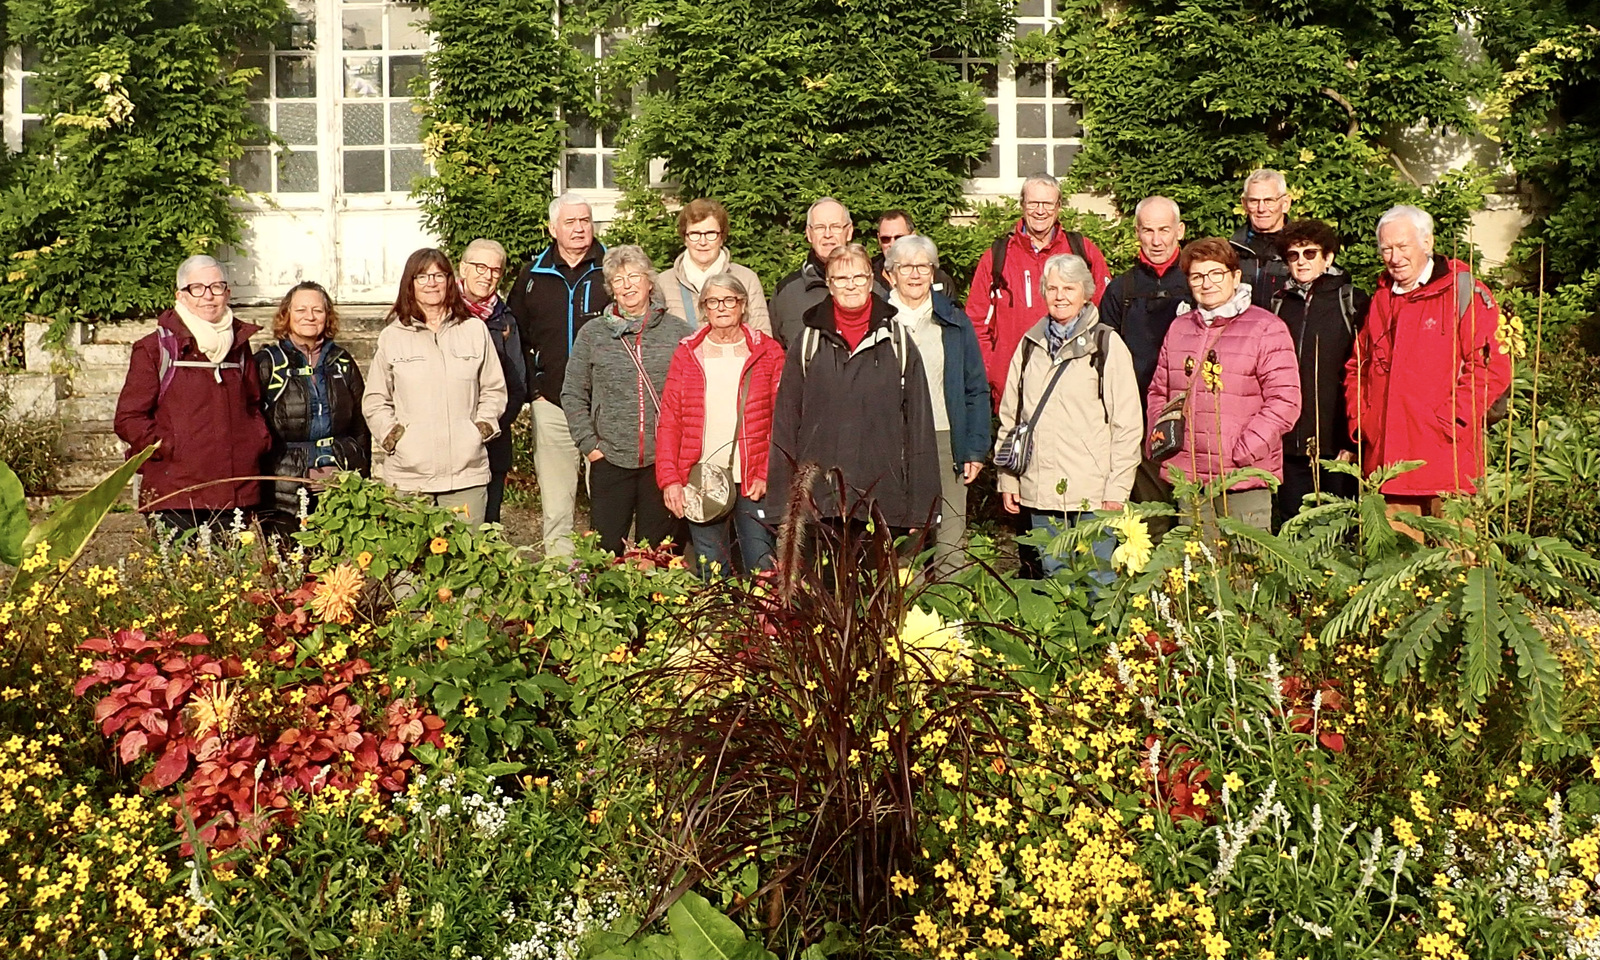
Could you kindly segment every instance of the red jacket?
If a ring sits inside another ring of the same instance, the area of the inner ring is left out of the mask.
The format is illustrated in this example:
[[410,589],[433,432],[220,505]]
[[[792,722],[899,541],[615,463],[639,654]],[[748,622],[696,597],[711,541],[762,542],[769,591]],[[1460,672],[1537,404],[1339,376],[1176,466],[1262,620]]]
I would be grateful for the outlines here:
[[[1066,232],[1058,226],[1044,249],[1035,251],[1024,220],[1019,220],[1009,235],[1003,266],[1003,283],[991,302],[993,248],[985,250],[976,267],[965,310],[973,324],[985,357],[986,370],[993,394],[997,397],[1003,387],[1012,356],[1026,332],[1047,313],[1040,289],[1042,268],[1051,256],[1073,253]],[[1083,240],[1084,252],[1095,283],[1090,297],[1097,306],[1110,280],[1103,254],[1089,237]]]
[[[262,390],[248,340],[259,327],[235,319],[233,345],[223,362],[241,365],[220,370],[220,383],[212,369],[176,367],[164,396],[159,391],[161,353],[157,333],[148,334],[134,345],[130,365],[115,413],[115,432],[136,453],[160,438],[162,445],[140,470],[143,477],[141,499],[145,505],[162,496],[206,481],[261,474],[261,461],[272,443],[262,411]],[[258,481],[214,485],[156,505],[155,509],[194,510],[253,509],[262,501]],[[177,336],[178,361],[205,361],[192,335],[174,310],[168,309],[157,322]]]
[[[707,325],[681,341],[671,361],[663,393],[656,442],[655,470],[658,484],[662,489],[687,482],[690,469],[701,459],[705,419],[705,368],[696,351],[712,329]],[[746,404],[739,432],[742,484],[767,479],[774,406],[786,354],[774,338],[746,325],[743,330],[751,352],[741,371],[741,389],[746,391]]]
[[1346,365],[1345,396],[1352,437],[1362,442],[1363,469],[1369,473],[1395,461],[1424,460],[1425,465],[1385,483],[1383,493],[1430,497],[1446,492],[1475,492],[1474,480],[1483,474],[1483,435],[1487,409],[1511,384],[1511,359],[1496,338],[1500,310],[1485,286],[1476,279],[1464,313],[1458,310],[1457,275],[1471,273],[1466,263],[1435,255],[1431,280],[1406,294],[1394,294],[1392,279],[1385,273],[1372,300],[1365,325],[1358,332],[1353,355]]

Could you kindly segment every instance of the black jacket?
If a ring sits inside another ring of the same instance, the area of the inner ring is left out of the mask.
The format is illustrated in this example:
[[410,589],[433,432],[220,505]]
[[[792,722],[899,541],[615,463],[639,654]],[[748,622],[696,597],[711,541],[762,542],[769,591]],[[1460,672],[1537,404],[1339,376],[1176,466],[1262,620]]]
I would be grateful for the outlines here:
[[1162,344],[1180,306],[1190,295],[1187,280],[1175,261],[1159,276],[1155,269],[1141,259],[1130,269],[1111,280],[1100,302],[1100,321],[1118,332],[1131,353],[1141,400],[1146,396],[1156,369]]
[[[1348,434],[1344,388],[1345,364],[1352,353],[1356,332],[1364,322],[1370,300],[1367,294],[1353,287],[1350,276],[1336,269],[1314,280],[1308,292],[1287,285],[1275,301],[1275,311],[1284,321],[1294,341],[1299,364],[1302,396],[1302,414],[1292,431],[1284,436],[1285,454],[1331,458],[1343,450],[1355,450]],[[1350,286],[1351,314],[1347,319],[1339,289]]]
[[1290,277],[1281,242],[1282,233],[1257,234],[1247,225],[1235,233],[1229,240],[1240,257],[1241,281],[1252,286],[1252,303],[1268,309],[1274,296],[1281,290]]
[[[369,476],[371,461],[371,437],[361,409],[364,381],[358,365],[344,348],[330,341],[321,348],[316,368],[310,367],[306,356],[288,340],[262,346],[254,355],[263,391],[264,413],[273,444],[262,464],[267,474],[283,476],[307,476],[312,467],[329,464]],[[276,483],[264,506],[284,510],[298,510],[298,484]]]
[[484,321],[500,362],[506,383],[508,397],[505,411],[499,419],[500,434],[485,444],[492,474],[503,475],[510,471],[513,452],[513,424],[528,399],[527,354],[522,345],[521,332],[515,318],[511,313],[505,297],[497,300],[491,315]]
[[561,260],[553,244],[522,269],[506,300],[517,322],[526,359],[528,400],[543,398],[559,406],[567,361],[577,330],[611,304],[611,296],[600,269],[605,247],[596,240],[579,263],[570,267]]
[[775,514],[785,509],[797,465],[815,461],[822,468],[812,492],[820,515],[838,517],[841,511],[827,471],[840,467],[852,499],[844,508],[863,520],[869,515],[855,509],[863,497],[875,499],[891,527],[921,527],[928,523],[940,493],[941,479],[929,392],[920,356],[909,337],[905,337],[904,378],[891,329],[895,309],[875,295],[868,332],[853,353],[836,330],[831,296],[805,314],[805,327],[819,330],[819,348],[807,362],[802,335],[789,347],[776,402],[770,452],[768,503]]

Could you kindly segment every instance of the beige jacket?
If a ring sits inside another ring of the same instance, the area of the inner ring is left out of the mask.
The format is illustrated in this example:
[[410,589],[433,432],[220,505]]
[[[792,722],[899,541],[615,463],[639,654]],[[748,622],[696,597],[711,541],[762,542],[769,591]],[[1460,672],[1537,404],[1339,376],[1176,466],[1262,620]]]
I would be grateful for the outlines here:
[[[693,297],[686,303],[684,274],[681,268],[689,253],[681,252],[672,266],[658,274],[655,289],[668,313],[689,319],[696,330],[707,322],[698,312],[698,289],[693,291]],[[771,336],[772,331],[766,298],[760,279],[750,268],[729,262],[725,249],[719,256],[725,265],[722,269],[713,269],[711,273],[730,272],[745,286],[748,294],[745,319],[749,326]]]
[[[1098,311],[1084,330],[1064,345],[1054,361],[1049,356],[1045,331],[1046,317],[1027,331],[1011,360],[1000,405],[1000,439],[1008,436],[1017,419],[1017,393],[1021,382],[1023,420],[1030,419],[1058,364],[1068,364],[1036,425],[1032,458],[1027,471],[1019,477],[1003,470],[998,473],[997,491],[1017,494],[1022,504],[1033,509],[1056,511],[1099,510],[1103,501],[1126,502],[1141,455],[1143,411],[1130,352],[1117,334],[1108,335],[1103,406],[1092,355],[1098,341]],[[1023,354],[1030,341],[1034,346],[1023,374]]]
[[383,466],[385,479],[397,489],[410,492],[440,493],[488,484],[490,477],[488,456],[476,422],[496,427],[508,400],[503,372],[486,326],[474,317],[460,322],[448,322],[435,334],[422,324],[410,325],[393,320],[381,333],[366,381],[361,407],[375,442],[382,443],[396,424],[405,427],[404,433]]

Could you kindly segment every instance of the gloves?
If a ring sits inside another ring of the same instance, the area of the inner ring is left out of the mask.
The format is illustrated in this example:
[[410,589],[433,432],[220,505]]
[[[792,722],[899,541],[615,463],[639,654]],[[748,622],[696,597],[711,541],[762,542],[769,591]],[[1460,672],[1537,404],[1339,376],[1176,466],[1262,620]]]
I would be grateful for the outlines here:
[[475,425],[480,435],[481,440],[486,442],[497,433],[497,428],[493,425],[479,420]]
[[405,430],[404,426],[397,424],[390,430],[388,434],[381,442],[381,446],[386,454],[393,454],[395,449]]

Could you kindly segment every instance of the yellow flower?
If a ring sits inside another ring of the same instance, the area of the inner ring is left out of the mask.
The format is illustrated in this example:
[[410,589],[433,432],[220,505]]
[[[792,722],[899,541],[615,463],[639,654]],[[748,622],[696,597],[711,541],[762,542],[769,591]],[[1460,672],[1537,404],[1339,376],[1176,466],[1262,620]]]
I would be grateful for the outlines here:
[[208,685],[197,694],[186,709],[198,739],[204,739],[206,733],[213,731],[220,736],[226,736],[235,710],[237,699],[235,692],[230,690],[226,680]]
[[436,555],[445,553],[449,548],[449,543],[445,538],[439,537],[434,537],[430,543],[429,548],[432,553]]
[[362,551],[357,558],[357,565],[363,571],[367,570],[373,559],[372,553],[368,551]]
[[1133,514],[1126,506],[1121,515],[1109,522],[1108,526],[1118,534],[1121,542],[1112,555],[1112,563],[1132,573],[1142,572],[1149,563],[1153,549],[1153,542],[1143,519]]
[[362,574],[352,566],[342,563],[325,573],[313,589],[311,608],[326,622],[349,623],[353,615],[355,602],[365,582]]

